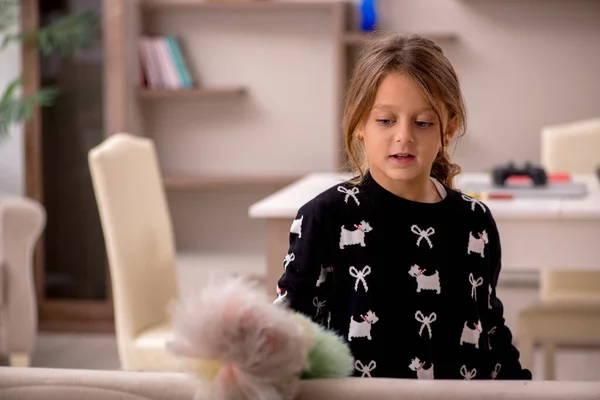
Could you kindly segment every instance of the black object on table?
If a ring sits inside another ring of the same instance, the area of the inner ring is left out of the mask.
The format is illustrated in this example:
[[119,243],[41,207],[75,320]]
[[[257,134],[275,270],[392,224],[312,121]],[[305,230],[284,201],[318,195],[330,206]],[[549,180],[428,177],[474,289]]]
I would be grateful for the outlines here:
[[527,161],[522,168],[518,168],[514,163],[511,162],[506,165],[498,166],[493,169],[493,181],[496,186],[504,186],[507,179],[513,176],[529,176],[535,186],[541,186],[546,185],[548,180],[546,172],[542,167],[533,165]]

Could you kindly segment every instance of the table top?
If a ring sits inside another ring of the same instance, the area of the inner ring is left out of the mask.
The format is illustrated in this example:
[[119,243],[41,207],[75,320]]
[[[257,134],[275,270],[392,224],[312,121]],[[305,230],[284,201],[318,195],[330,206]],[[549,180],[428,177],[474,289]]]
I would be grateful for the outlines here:
[[[538,198],[489,199],[484,201],[496,218],[513,219],[591,219],[600,220],[600,182],[594,174],[572,175],[572,181],[585,183],[588,190],[587,196],[579,198]],[[351,175],[337,172],[320,172],[309,174],[295,182],[251,205],[249,209],[249,217],[254,218],[282,218],[289,219],[295,217],[298,209],[304,204],[323,191],[351,177]],[[477,183],[491,182],[491,175],[483,173],[464,173],[456,180],[456,185],[460,190],[462,182]]]

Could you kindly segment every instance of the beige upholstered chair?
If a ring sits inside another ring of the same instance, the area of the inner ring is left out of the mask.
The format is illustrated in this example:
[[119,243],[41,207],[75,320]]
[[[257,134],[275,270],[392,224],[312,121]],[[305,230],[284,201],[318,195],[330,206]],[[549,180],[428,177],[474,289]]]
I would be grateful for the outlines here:
[[165,342],[171,333],[169,318],[169,306],[179,295],[173,230],[154,145],[150,139],[119,133],[111,136],[89,152],[89,164],[106,245],[113,295],[116,334],[121,367],[125,370],[152,371],[166,371],[179,369],[179,362],[165,350]]
[[34,284],[33,257],[35,246],[43,231],[46,221],[46,213],[42,206],[33,200],[22,197],[2,195],[0,199],[0,355],[8,357],[11,366],[29,366],[31,354],[33,353],[37,336],[37,304]]
[[[589,344],[600,344],[600,271],[580,271],[566,269],[541,271],[540,303],[524,310],[519,317],[519,346],[521,350],[523,364],[528,368],[532,368],[535,344],[541,344],[544,351],[544,378],[550,380],[555,379],[555,347],[562,343]],[[544,128],[541,135],[542,165],[550,172],[593,173],[600,164],[600,119],[591,119],[578,122]]]
[[179,297],[199,290],[212,279],[230,275],[245,275],[260,282],[264,280],[263,271],[234,255],[225,261],[206,255],[189,253],[177,255],[173,228],[154,143],[150,139],[125,133],[116,133],[89,152],[89,164],[106,244],[113,294],[116,331],[121,368],[127,370],[166,371],[181,369],[179,362],[165,351],[164,345],[171,332],[169,309],[170,304]]
[[542,165],[551,172],[590,173],[600,166],[600,118],[595,118],[564,124],[544,127],[541,132],[541,157]]

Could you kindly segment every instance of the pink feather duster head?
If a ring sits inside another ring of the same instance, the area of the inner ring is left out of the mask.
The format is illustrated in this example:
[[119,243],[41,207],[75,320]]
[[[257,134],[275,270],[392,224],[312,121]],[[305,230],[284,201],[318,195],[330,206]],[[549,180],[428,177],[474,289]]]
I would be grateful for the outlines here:
[[302,319],[296,317],[282,306],[274,305],[267,297],[264,290],[255,283],[243,278],[232,278],[219,282],[213,282],[197,296],[183,300],[173,308],[174,339],[166,345],[172,353],[187,360],[191,367],[191,371],[202,385],[201,390],[211,394],[208,398],[225,400],[238,399],[275,400],[290,399],[295,396],[302,371],[309,369],[309,351],[314,346],[315,338]]

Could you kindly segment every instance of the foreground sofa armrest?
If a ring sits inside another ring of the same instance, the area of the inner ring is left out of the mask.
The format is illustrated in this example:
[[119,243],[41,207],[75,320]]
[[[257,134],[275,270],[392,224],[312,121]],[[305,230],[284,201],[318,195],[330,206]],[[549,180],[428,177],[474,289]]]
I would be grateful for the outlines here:
[[[479,400],[486,399],[519,400],[600,400],[600,382],[520,381],[435,381],[347,378],[347,379],[303,381],[297,400],[385,400],[389,399],[412,400]],[[0,367],[0,399],[7,400],[205,400],[207,396],[197,395],[195,382],[185,374],[161,372],[141,372],[109,371]]]

